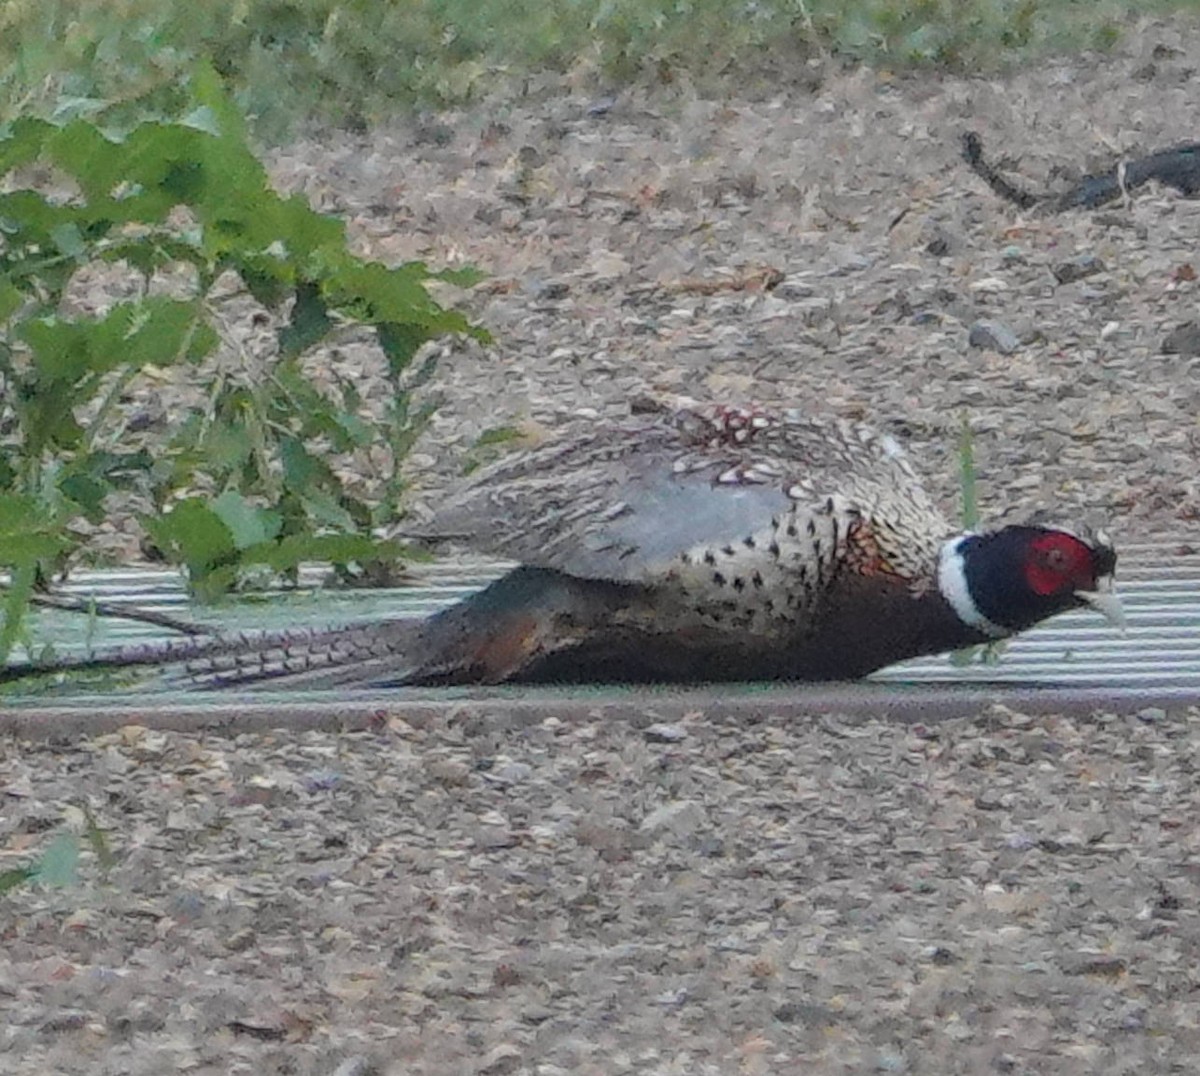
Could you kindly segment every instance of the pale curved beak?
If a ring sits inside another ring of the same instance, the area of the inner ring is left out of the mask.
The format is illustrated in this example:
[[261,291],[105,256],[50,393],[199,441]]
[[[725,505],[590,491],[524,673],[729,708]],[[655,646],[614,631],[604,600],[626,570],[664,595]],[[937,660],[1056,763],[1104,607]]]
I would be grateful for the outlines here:
[[1077,597],[1103,615],[1110,625],[1122,630],[1127,626],[1122,604],[1114,589],[1113,578],[1107,575],[1098,580],[1096,591],[1076,591]]

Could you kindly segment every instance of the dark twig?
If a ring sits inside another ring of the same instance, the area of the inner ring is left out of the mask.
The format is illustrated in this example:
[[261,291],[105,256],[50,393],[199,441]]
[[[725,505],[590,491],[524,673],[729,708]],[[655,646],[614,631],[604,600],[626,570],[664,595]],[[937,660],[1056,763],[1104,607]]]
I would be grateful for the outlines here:
[[216,635],[218,629],[178,618],[168,614],[115,603],[98,601],[94,599],[45,594],[33,594],[30,599],[32,604],[50,608],[142,622],[192,636]]

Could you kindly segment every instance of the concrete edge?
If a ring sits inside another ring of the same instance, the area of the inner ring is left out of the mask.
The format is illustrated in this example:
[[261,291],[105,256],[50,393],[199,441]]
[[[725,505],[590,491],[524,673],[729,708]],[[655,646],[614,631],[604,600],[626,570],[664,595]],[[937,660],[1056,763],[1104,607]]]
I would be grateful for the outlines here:
[[1193,688],[1016,687],[1008,686],[841,684],[764,690],[739,694],[708,687],[671,691],[635,691],[595,696],[549,692],[409,695],[405,693],[348,695],[336,700],[276,701],[243,697],[208,703],[123,698],[73,699],[70,705],[34,705],[0,710],[0,735],[31,741],[66,741],[107,733],[132,724],[159,730],[235,735],[273,730],[353,732],[384,728],[393,717],[421,727],[443,718],[504,728],[526,726],[552,716],[564,721],[622,720],[635,724],[679,720],[700,710],[715,721],[755,721],[766,715],[798,720],[835,716],[855,723],[877,718],[907,724],[976,716],[997,704],[1024,714],[1090,715],[1096,713],[1134,714],[1153,708],[1173,715],[1200,706],[1200,692]]

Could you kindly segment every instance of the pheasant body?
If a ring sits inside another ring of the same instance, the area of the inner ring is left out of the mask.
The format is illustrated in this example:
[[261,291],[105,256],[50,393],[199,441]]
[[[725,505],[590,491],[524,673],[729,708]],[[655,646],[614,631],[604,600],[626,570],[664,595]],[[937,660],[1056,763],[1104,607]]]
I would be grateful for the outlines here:
[[[857,677],[901,659],[978,643],[1023,629],[1056,612],[1091,602],[1111,611],[1110,583],[1116,557],[1105,539],[1054,527],[1010,527],[984,535],[961,535],[938,509],[895,441],[862,425],[817,419],[796,411],[688,407],[611,424],[578,424],[550,443],[514,454],[481,471],[444,501],[429,522],[408,535],[438,545],[452,541],[520,565],[483,591],[423,622],[387,622],[332,631],[176,646],[159,658],[180,665],[182,677],[211,687],[262,682],[272,687],[569,681],[677,682],[715,680],[813,680]],[[152,651],[123,663],[155,664]]]

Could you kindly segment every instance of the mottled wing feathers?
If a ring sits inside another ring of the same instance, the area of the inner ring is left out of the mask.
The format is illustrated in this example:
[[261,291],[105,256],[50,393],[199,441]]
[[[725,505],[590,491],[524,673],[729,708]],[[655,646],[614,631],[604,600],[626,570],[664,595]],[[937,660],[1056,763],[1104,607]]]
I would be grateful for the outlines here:
[[917,532],[903,536],[925,565],[947,526],[893,440],[859,425],[814,419],[794,412],[777,413],[721,408],[707,414],[692,410],[610,424],[580,424],[548,444],[516,453],[483,470],[444,502],[428,525],[415,531],[416,537],[456,540],[480,552],[586,577],[636,582],[654,580],[684,553],[709,546],[720,548],[767,531],[783,514],[794,513],[802,528],[809,513],[827,518],[830,497],[870,518],[873,527]]

